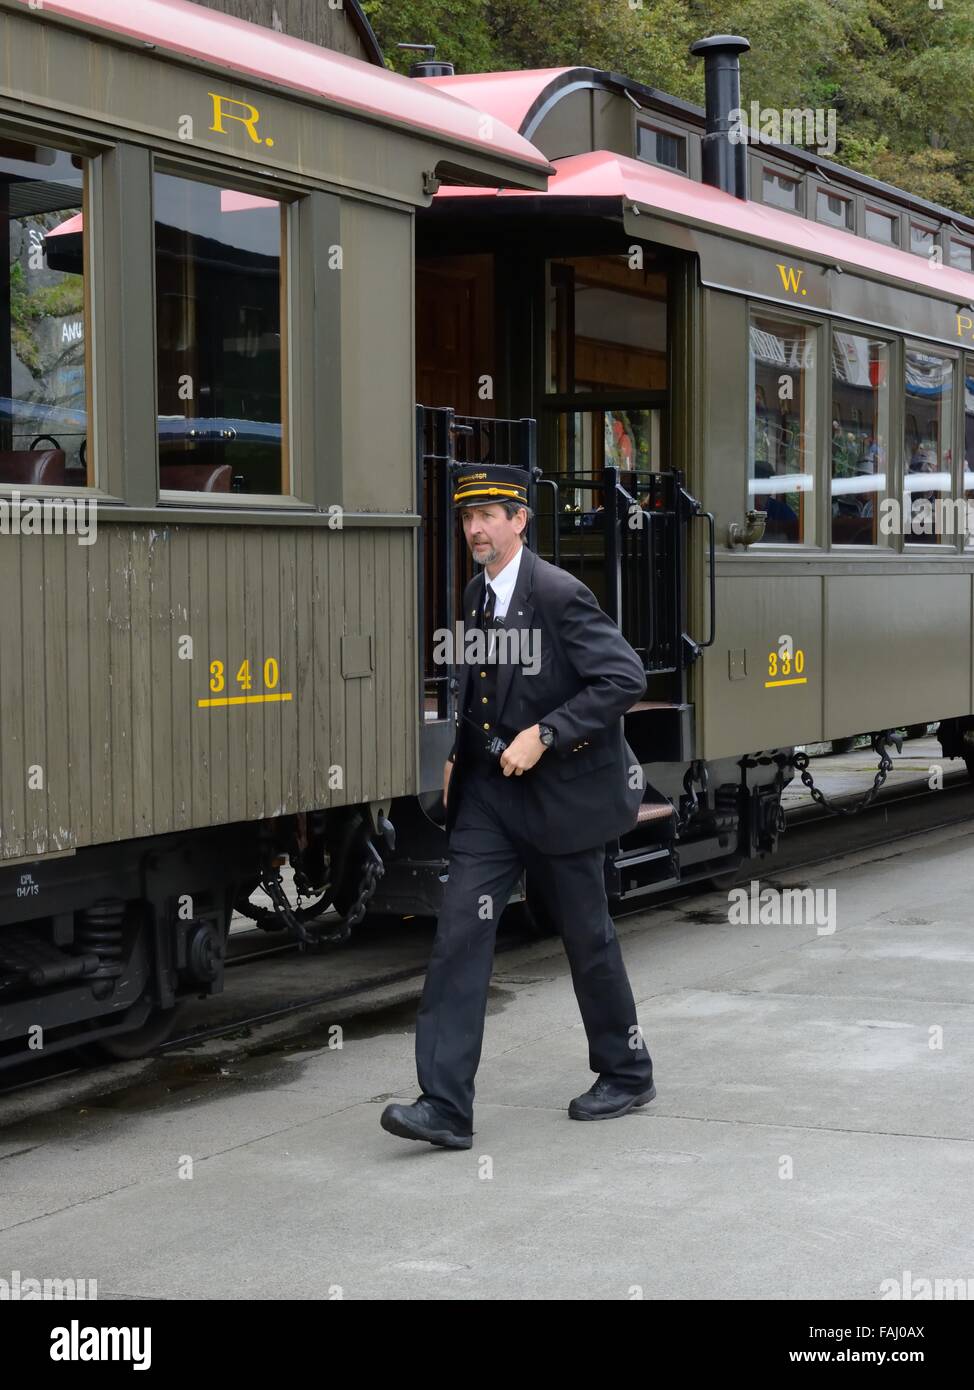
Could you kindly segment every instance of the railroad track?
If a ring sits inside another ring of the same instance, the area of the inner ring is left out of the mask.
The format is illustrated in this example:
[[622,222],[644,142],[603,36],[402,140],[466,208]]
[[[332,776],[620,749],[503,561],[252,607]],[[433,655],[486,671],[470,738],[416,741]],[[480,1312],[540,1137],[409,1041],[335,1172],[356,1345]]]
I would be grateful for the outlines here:
[[[974,821],[974,786],[964,771],[945,776],[943,789],[936,793],[912,783],[889,788],[859,817],[835,817],[811,802],[790,808],[786,819],[795,836],[784,836],[775,857],[746,866],[740,879],[778,880],[797,871],[882,847],[899,854],[912,838]],[[236,1033],[245,1028],[258,1028],[379,990],[423,978],[426,961],[291,1001],[283,1005],[183,1033],[158,1048],[153,1055],[160,1056]],[[8,1081],[0,1085],[0,1097],[72,1077],[117,1067],[117,1061],[66,1063],[67,1056],[52,1058],[48,1069],[42,1059],[30,1065],[30,1075],[10,1072]],[[619,908],[613,916],[622,921],[653,906],[688,901],[714,891],[696,882]],[[253,950],[247,941],[226,960],[229,968],[298,952],[298,944],[288,941]],[[517,933],[498,941],[496,951],[499,956],[524,945],[528,934]],[[855,800],[859,792],[834,799],[839,804]],[[238,937],[251,937],[248,930]]]

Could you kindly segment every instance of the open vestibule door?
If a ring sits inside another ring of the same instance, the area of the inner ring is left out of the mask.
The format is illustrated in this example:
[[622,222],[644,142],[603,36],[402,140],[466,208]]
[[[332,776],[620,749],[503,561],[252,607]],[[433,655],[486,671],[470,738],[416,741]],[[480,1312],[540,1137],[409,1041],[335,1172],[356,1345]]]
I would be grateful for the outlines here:
[[[687,350],[682,314],[689,272],[665,252],[646,246],[617,251],[606,237],[593,254],[555,256],[506,252],[421,258],[417,273],[417,375],[423,406],[452,406],[456,414],[446,434],[441,420],[435,442],[428,426],[419,446],[424,513],[426,644],[425,699],[428,721],[444,718],[445,677],[432,669],[432,632],[453,612],[472,567],[444,498],[431,485],[433,458],[538,465],[530,543],[542,557],[572,573],[589,587],[644,661],[647,693],[627,717],[627,737],[643,762],[683,761],[694,757],[688,673],[713,633],[690,635],[688,617],[694,518],[703,515],[684,481],[689,449],[684,398],[669,385],[688,379],[680,358]],[[537,453],[531,456],[534,440],[524,420],[537,420]]]

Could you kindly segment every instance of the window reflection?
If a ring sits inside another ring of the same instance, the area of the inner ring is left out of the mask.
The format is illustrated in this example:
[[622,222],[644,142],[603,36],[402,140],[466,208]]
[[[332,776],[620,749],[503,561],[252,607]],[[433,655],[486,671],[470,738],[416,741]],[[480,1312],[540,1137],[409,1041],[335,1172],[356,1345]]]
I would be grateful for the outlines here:
[[764,542],[809,543],[814,540],[815,409],[816,377],[815,330],[811,326],[756,315],[750,323],[750,375],[752,395],[750,421],[749,506],[767,513]]
[[768,168],[763,170],[763,199],[766,204],[793,211],[798,211],[800,185],[798,181]]
[[876,544],[880,504],[887,491],[889,420],[889,347],[885,342],[856,334],[835,331],[832,341],[831,523],[833,544]]
[[282,377],[282,277],[283,205],[276,200],[159,173],[154,180],[158,361],[160,480],[161,488],[224,493],[281,494],[285,487],[283,433],[285,395]]
[[974,269],[974,245],[951,238],[950,244],[950,259],[952,267],[970,272]]
[[630,267],[627,256],[569,258],[550,262],[548,392],[566,393],[626,389],[664,390],[666,386],[666,278],[662,273]]
[[561,475],[593,476],[607,466],[619,468],[622,473],[635,475],[660,471],[664,466],[662,453],[663,449],[662,411],[658,408],[637,408],[622,407],[613,409],[558,412],[557,454],[552,471]]
[[640,124],[638,130],[637,155],[640,159],[685,173],[687,168],[686,151],[686,138],[651,126]]
[[911,223],[911,250],[916,254],[929,257],[931,250],[936,243],[936,233],[934,229],[915,223]]
[[965,503],[965,545],[969,548],[974,545],[974,530],[969,523],[969,519],[974,519],[974,355],[968,355],[964,360],[964,414],[965,436],[963,486],[963,495]]
[[49,486],[84,485],[87,479],[86,308],[85,304],[83,207],[86,160],[60,150],[0,139],[0,219],[9,249],[9,275],[0,279],[0,328],[7,342],[0,356],[0,483]]
[[905,538],[907,542],[935,542],[953,539],[953,524],[948,522],[949,534],[945,534],[945,503],[952,495],[952,403],[953,361],[937,354],[908,349],[906,353],[904,487]]
[[817,194],[817,216],[819,221],[847,230],[854,230],[854,205],[851,199],[820,189]]
[[868,207],[865,212],[865,226],[866,234],[869,238],[892,245],[897,244],[897,219],[893,216]]

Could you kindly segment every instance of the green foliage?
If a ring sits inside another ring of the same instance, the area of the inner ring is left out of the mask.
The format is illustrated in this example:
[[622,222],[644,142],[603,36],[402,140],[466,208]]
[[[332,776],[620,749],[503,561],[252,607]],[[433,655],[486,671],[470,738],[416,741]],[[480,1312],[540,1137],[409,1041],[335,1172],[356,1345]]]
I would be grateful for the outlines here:
[[367,0],[363,3],[391,65],[404,72],[411,57],[395,52],[397,41],[436,42],[439,57],[455,62],[458,73],[578,65],[616,71],[699,104],[703,98],[702,64],[690,58],[687,48],[694,39],[710,33],[743,33],[753,46],[742,62],[742,101],[772,108],[823,107],[836,110],[839,161],[960,211],[974,214],[974,0]]
[[436,44],[438,57],[455,63],[457,72],[494,71],[495,55],[487,19],[487,7],[482,0],[365,0],[363,8],[378,37],[389,66],[405,74],[410,63],[423,55],[396,50],[399,42]]
[[14,261],[10,268],[10,296],[11,340],[16,355],[35,377],[40,375],[43,367],[39,348],[34,332],[34,324],[45,318],[58,318],[81,314],[84,307],[84,294],[82,277],[75,275],[65,275],[61,283],[29,289],[23,266],[20,261]]

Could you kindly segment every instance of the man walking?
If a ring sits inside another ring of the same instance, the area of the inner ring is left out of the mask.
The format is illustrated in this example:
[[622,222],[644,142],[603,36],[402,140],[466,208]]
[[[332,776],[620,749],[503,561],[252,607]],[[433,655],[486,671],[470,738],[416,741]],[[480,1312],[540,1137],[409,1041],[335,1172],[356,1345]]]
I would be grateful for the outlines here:
[[464,469],[458,475],[454,499],[472,557],[485,568],[465,589],[462,618],[477,640],[463,645],[475,659],[461,663],[457,738],[443,774],[449,838],[449,871],[417,1021],[416,1054],[421,1097],[412,1105],[391,1104],[382,1113],[381,1126],[397,1136],[464,1150],[472,1145],[474,1080],[480,1058],[497,922],[524,868],[562,934],[597,1081],[568,1106],[571,1119],[593,1120],[619,1117],[655,1098],[651,1058],[641,1037],[631,989],[608,908],[603,875],[604,843],[632,829],[642,797],[639,763],[623,737],[622,715],[645,691],[643,664],[585,585],[524,547],[529,475],[524,469],[491,465]]

